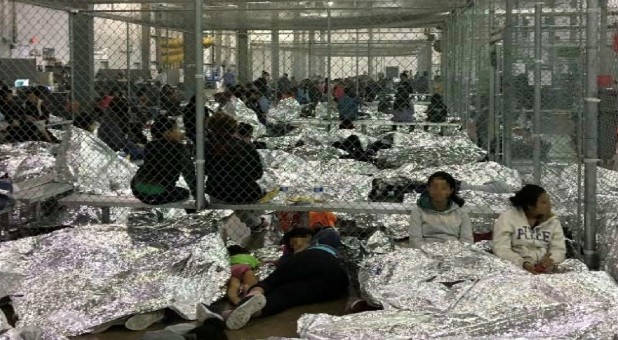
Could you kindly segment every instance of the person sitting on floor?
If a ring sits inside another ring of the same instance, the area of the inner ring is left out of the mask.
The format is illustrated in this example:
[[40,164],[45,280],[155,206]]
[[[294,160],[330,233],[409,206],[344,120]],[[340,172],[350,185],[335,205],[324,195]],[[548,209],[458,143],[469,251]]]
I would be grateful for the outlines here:
[[[151,129],[153,140],[146,145],[145,150],[144,164],[138,170],[131,182],[131,186],[134,196],[144,203],[151,205],[158,205],[187,200],[191,194],[196,198],[196,181],[195,168],[189,152],[182,142],[184,137],[175,121],[164,116],[160,116],[155,121]],[[175,186],[181,174],[191,190]]]
[[[235,118],[224,113],[219,112],[211,116],[207,124],[209,132],[208,139],[205,144],[205,159],[209,160],[204,167],[207,175],[206,191],[211,199],[212,203],[231,204],[247,204],[256,203],[265,195],[257,181],[263,176],[263,169],[261,156],[252,144],[238,137],[238,123]],[[235,212],[236,216],[252,230],[257,231],[266,226],[266,222],[260,218],[261,212],[241,210]]]
[[240,122],[238,126],[238,131],[237,136],[242,139],[248,142],[253,144],[256,149],[266,149],[268,148],[265,142],[254,141],[253,138],[253,133],[254,129],[252,125],[248,123],[242,122]]
[[353,121],[357,120],[360,114],[359,112],[361,101],[356,95],[353,90],[354,89],[347,87],[344,91],[344,95],[338,100],[337,104],[337,108],[339,112],[339,119],[343,121],[346,120]]
[[259,261],[244,248],[236,245],[226,247],[230,256],[231,272],[231,276],[228,283],[227,294],[228,299],[233,305],[237,305],[241,301],[240,294],[244,294],[248,288],[256,284],[258,280],[255,275],[254,271],[259,265]]
[[513,207],[500,215],[495,224],[493,235],[493,250],[494,254],[517,265],[534,274],[551,272],[554,266],[564,261],[566,256],[565,238],[561,224],[557,216],[551,210],[551,198],[544,189],[537,185],[526,185],[510,199]]
[[4,86],[0,88],[0,114],[4,115],[5,124],[1,139],[3,142],[14,143],[33,141],[40,141],[56,143],[59,142],[47,129],[45,125],[45,121],[38,116],[32,116],[27,114],[24,109],[15,103],[12,92],[8,87]]
[[111,101],[107,112],[101,123],[97,133],[98,137],[114,151],[118,152],[122,151],[130,155],[131,159],[139,160],[143,158],[143,146],[136,144],[136,142],[130,139],[131,130],[128,99],[120,97],[114,97]]
[[85,113],[82,113],[75,117],[73,124],[76,127],[89,132],[94,133],[97,127],[97,123],[93,116]]
[[458,194],[457,182],[449,173],[439,171],[430,176],[427,182],[427,191],[422,194],[411,214],[409,230],[409,242],[412,247],[418,248],[427,242],[442,242],[452,240],[457,240],[467,243],[473,243],[473,233],[469,216],[467,212],[462,208],[465,202]]
[[292,307],[328,301],[338,298],[346,292],[348,284],[348,276],[340,263],[337,250],[341,241],[337,238],[325,237],[317,244],[307,244],[308,239],[313,240],[310,229],[305,231],[304,241],[294,242],[295,253],[286,261],[278,266],[273,273],[250,288],[246,296],[237,307],[227,315],[226,326],[231,329],[239,329],[245,326],[249,321],[253,317],[274,315]]

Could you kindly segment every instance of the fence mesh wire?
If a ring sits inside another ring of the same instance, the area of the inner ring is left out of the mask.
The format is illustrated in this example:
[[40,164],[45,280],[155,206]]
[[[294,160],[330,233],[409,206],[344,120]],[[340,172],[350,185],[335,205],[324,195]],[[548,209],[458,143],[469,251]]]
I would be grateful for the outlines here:
[[[137,200],[149,204],[179,203],[174,207],[192,209],[193,199],[205,192],[211,203],[295,203],[322,200],[337,208],[340,226],[352,225],[350,233],[358,237],[368,228],[384,228],[393,239],[407,238],[408,219],[387,202],[414,205],[430,173],[445,169],[458,179],[474,215],[474,228],[479,235],[491,230],[494,215],[508,207],[508,195],[525,183],[538,182],[556,191],[565,190],[572,195],[553,197],[575,231],[581,226],[583,89],[585,33],[584,1],[545,1],[540,10],[541,49],[535,49],[535,2],[477,0],[471,7],[456,1],[414,2],[396,7],[381,2],[366,6],[317,2],[303,9],[290,5],[286,14],[276,14],[279,4],[248,4],[236,6],[206,6],[203,27],[196,28],[192,1],[95,4],[87,1],[41,1],[0,1],[1,10],[7,21],[1,25],[0,79],[11,89],[11,104],[22,116],[9,121],[4,142],[21,143],[10,150],[27,169],[6,171],[12,180],[45,192],[35,180],[51,173],[55,183],[69,183],[73,188],[40,200],[69,196],[71,204],[85,207],[59,210],[56,205],[44,213],[58,223],[101,220],[101,210],[84,206],[113,206],[111,220],[122,222],[140,206]],[[297,223],[289,213],[239,211],[235,214],[248,228],[233,228],[225,235],[237,242],[270,223],[272,227]],[[615,93],[603,89],[600,115],[612,123],[601,123],[600,156],[611,169],[615,152]],[[206,95],[206,137],[202,141],[197,135],[196,90]],[[196,185],[196,145],[205,144],[205,191]],[[615,29],[607,29],[606,74],[613,74],[612,51]],[[202,38],[204,74],[196,78],[196,31]],[[35,149],[40,160],[29,166],[19,148]],[[535,107],[535,84],[540,96],[540,107]],[[540,67],[540,79],[535,79],[535,67]],[[68,119],[74,127],[56,123]],[[30,141],[58,143],[54,147]],[[17,158],[2,160],[13,165]]]

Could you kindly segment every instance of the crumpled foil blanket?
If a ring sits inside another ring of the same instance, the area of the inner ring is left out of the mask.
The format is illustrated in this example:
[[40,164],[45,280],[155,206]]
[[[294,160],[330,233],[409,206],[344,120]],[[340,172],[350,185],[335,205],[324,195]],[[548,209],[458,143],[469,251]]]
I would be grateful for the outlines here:
[[279,101],[277,105],[271,108],[268,113],[269,119],[280,122],[288,122],[288,121],[300,118],[301,106],[295,98],[287,98]]
[[477,249],[454,242],[428,244],[419,249],[398,248],[393,252],[370,257],[361,266],[359,281],[362,288],[372,302],[381,302],[385,311],[369,312],[339,317],[322,314],[304,314],[298,322],[298,332],[304,339],[410,339],[414,338],[465,339],[572,339],[612,338],[618,331],[618,286],[606,272],[590,272],[577,260],[567,260],[559,274],[531,275],[509,263]]
[[[377,255],[366,260],[361,266],[359,277],[362,292],[371,302],[383,305],[385,309],[406,309],[443,310],[448,307],[449,303],[456,299],[459,292],[449,288],[443,284],[461,281],[471,281],[495,274],[522,273],[523,271],[500,259],[457,242],[425,244],[421,249],[399,248],[395,251],[384,255]],[[410,290],[416,290],[417,294],[410,294]]]
[[130,188],[130,181],[139,167],[120,157],[101,140],[91,133],[77,128],[71,128],[71,137],[66,155],[67,169],[69,173],[63,174],[67,180],[73,182],[78,190],[83,193],[112,195],[113,196],[131,195]]
[[[362,173],[372,172],[375,170],[368,164],[358,164],[361,163],[348,160],[333,160],[329,162],[311,161],[307,161],[298,165],[293,171],[289,171],[277,169],[267,169],[264,176],[259,182],[262,187],[279,187],[283,186],[288,187],[288,197],[295,197],[302,196],[309,197],[312,195],[314,187],[319,186],[323,187],[323,195],[325,200],[334,202],[338,201],[357,202],[367,201],[367,198],[371,189],[371,183],[372,177]],[[279,197],[277,201],[283,201],[284,197]]]
[[24,142],[26,143],[0,144],[0,176],[4,173],[8,173],[9,177],[15,182],[22,182],[46,174],[55,173],[55,166],[57,145],[43,142]]
[[0,334],[0,340],[68,340],[69,338],[49,330],[38,327],[26,327],[24,328],[12,328],[4,333]]
[[[415,181],[424,182],[434,173],[438,171],[444,171],[451,174],[456,179],[471,185],[479,186],[498,181],[506,183],[508,187],[514,191],[522,188],[522,179],[518,171],[495,162],[473,162],[471,163],[440,166],[421,169],[417,169],[417,163],[405,164],[397,169],[387,169],[380,172],[376,177],[388,177],[403,176]],[[491,189],[490,185],[487,189]]]
[[377,154],[377,158],[388,168],[396,168],[407,164],[409,170],[419,170],[425,168],[469,163],[479,161],[485,156],[486,152],[474,144],[468,137],[461,133],[456,135],[439,137],[435,135],[422,131],[415,131],[409,134],[395,133],[389,134],[388,139],[391,139],[392,148],[380,150]]
[[94,225],[64,229],[48,234],[2,244],[0,255],[0,271],[26,275],[11,292],[11,300],[14,308],[19,317],[18,327],[37,326],[68,336],[86,333],[101,324],[127,316],[167,308],[171,308],[187,319],[195,319],[197,302],[209,304],[221,297],[222,291],[230,275],[228,255],[221,238],[212,228],[196,218],[178,220],[155,226],[131,227],[116,225]]

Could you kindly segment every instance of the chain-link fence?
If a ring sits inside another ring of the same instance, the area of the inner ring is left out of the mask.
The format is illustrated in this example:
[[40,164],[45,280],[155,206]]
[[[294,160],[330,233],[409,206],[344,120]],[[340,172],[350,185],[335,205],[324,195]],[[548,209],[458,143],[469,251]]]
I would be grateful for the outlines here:
[[[321,211],[335,211],[344,236],[363,237],[378,229],[397,241],[408,237],[409,216],[433,172],[444,170],[454,175],[471,211],[476,239],[489,237],[495,216],[509,206],[508,196],[525,183],[541,183],[553,193],[557,209],[574,232],[583,226],[584,110],[586,27],[585,1],[546,1],[543,5],[530,1],[416,1],[393,4],[344,2],[204,4],[202,17],[195,12],[196,1],[142,2],[129,3],[80,1],[0,1],[5,20],[1,25],[0,78],[12,93],[2,100],[21,115],[3,113],[10,128],[3,134],[12,158],[3,162],[20,165],[6,171],[14,182],[22,183],[20,198],[29,205],[59,199],[41,214],[66,224],[104,220],[124,222],[136,211],[155,205],[195,210],[204,197],[215,207],[232,209],[247,228],[230,226],[224,234],[239,244],[268,225],[281,232],[294,223],[332,224]],[[613,130],[598,144],[604,164],[610,164],[616,151]],[[48,161],[26,162],[33,151]],[[260,212],[242,205],[264,203]],[[313,212],[303,217],[294,210]],[[605,36],[613,42],[611,29]],[[610,126],[601,122],[600,131]]]

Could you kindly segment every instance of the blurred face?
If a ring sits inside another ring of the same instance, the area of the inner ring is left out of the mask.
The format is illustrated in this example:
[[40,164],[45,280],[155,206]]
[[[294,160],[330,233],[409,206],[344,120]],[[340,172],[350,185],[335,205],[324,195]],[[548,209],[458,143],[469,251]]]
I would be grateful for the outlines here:
[[30,93],[27,95],[27,99],[32,102],[38,102],[38,98],[34,93]]
[[294,253],[300,252],[310,245],[311,237],[307,236],[308,237],[294,237],[290,239],[290,245],[292,248]]
[[184,139],[184,135],[180,129],[176,126],[166,134],[166,137],[168,140],[180,142],[181,141]]
[[436,203],[441,204],[447,203],[450,197],[453,193],[453,188],[451,188],[447,181],[443,179],[439,178],[434,178],[429,184],[428,188],[428,192],[432,203]]
[[533,216],[537,216],[541,215],[546,217],[550,215],[552,206],[551,205],[551,201],[550,196],[546,193],[542,193],[538,198],[535,206],[531,207],[530,208],[530,212],[531,212]]

